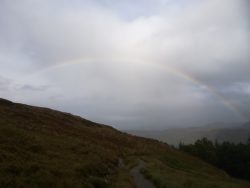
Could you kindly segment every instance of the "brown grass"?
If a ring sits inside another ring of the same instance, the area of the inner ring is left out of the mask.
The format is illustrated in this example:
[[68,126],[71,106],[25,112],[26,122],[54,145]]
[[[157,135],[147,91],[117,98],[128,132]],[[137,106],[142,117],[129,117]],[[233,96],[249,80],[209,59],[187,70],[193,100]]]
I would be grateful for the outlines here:
[[[134,184],[129,174],[129,169],[134,165],[139,158],[145,160],[148,165],[144,173],[158,185],[171,187],[196,187],[202,183],[219,187],[242,187],[243,184],[249,185],[250,183],[232,179],[223,172],[195,158],[180,152],[170,147],[166,144],[153,140],[133,136],[117,131],[111,127],[95,123],[73,115],[49,109],[13,103],[4,100],[0,100],[0,187],[80,187],[110,187],[133,188]],[[125,162],[125,166],[121,168],[118,164],[118,158],[123,158]]]

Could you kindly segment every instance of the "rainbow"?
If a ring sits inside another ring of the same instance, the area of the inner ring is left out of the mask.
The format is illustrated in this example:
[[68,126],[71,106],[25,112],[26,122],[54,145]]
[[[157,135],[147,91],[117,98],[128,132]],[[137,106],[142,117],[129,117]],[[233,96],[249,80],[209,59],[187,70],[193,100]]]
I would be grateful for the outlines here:
[[[211,94],[216,97],[221,104],[222,104],[228,109],[236,115],[240,120],[244,122],[248,120],[248,118],[236,107],[228,100],[223,96],[213,87],[198,79],[184,71],[172,66],[166,64],[160,63],[156,63],[147,61],[139,60],[133,60],[133,63],[142,64],[149,64],[151,65],[160,67],[172,73],[177,76],[190,82],[195,85],[200,86],[205,89]],[[99,61],[105,61],[103,60],[110,61],[119,61],[119,59],[113,58],[107,58],[109,59],[101,58],[81,58],[79,59],[71,60],[54,64],[54,65],[35,72],[21,79],[22,81],[31,79],[36,76],[38,76],[51,71],[68,66],[78,64],[89,63]],[[131,62],[131,59],[128,59],[128,62]],[[123,62],[127,60],[123,58]]]

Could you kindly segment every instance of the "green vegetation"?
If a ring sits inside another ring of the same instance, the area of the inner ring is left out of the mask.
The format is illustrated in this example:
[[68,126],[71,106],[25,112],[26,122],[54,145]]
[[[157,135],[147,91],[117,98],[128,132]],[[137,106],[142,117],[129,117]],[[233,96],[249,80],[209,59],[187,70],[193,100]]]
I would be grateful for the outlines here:
[[233,176],[250,180],[250,138],[249,138],[247,143],[246,144],[240,143],[237,144],[228,142],[217,143],[219,142],[214,143],[206,138],[205,138],[197,140],[194,144],[185,145],[180,143],[179,149],[196,156],[224,170]]
[[[147,165],[143,173],[149,178],[153,180],[157,187],[198,187],[200,184],[203,187],[230,187],[234,188],[245,187],[249,187],[249,182],[232,179],[222,171],[193,157],[188,155],[157,141],[133,136],[117,131],[111,127],[95,123],[70,114],[56,111],[45,108],[33,107],[26,105],[18,104],[0,99],[0,187],[9,188],[17,187],[22,188],[68,187],[81,188],[136,188],[129,173],[131,168],[136,164],[138,159],[144,160]],[[119,159],[123,159],[124,164],[120,164]]]

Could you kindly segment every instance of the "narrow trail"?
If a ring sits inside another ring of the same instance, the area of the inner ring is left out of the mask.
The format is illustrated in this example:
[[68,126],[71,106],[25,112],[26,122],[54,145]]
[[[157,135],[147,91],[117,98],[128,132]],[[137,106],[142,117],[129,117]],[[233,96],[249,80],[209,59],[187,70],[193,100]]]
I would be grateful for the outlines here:
[[131,176],[132,176],[137,187],[138,188],[156,188],[153,184],[153,183],[148,180],[141,174],[140,170],[145,167],[145,163],[144,162],[140,160],[138,164],[138,165],[133,168],[132,169],[130,172]]

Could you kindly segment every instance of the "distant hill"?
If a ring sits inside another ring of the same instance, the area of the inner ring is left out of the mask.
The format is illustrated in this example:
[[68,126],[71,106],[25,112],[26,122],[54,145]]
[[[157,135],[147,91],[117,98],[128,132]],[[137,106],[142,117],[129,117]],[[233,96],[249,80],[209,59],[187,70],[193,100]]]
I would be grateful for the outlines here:
[[130,170],[140,160],[145,161],[145,168],[142,172],[158,187],[169,187],[173,188],[182,187],[205,188],[218,187],[245,188],[250,187],[250,183],[229,177],[226,173],[196,158],[181,152],[165,144],[155,140],[134,136],[118,131],[111,127],[93,122],[71,114],[40,107],[35,107],[27,105],[15,103],[0,98],[0,187],[7,188],[34,188],[53,188],[69,187],[80,188],[134,188],[135,186],[132,178],[130,175]]
[[159,131],[154,131],[134,130],[125,131],[127,132],[134,135],[146,137],[155,139],[168,143],[168,144],[177,146],[180,142],[184,142],[185,144],[189,144],[193,143],[198,139],[205,137],[209,138],[209,139],[214,141],[216,140],[219,142],[228,141],[236,143],[242,142],[245,143],[250,136],[250,122],[246,122],[245,124],[234,123],[230,124],[224,123],[216,123],[207,125],[203,127],[176,128],[170,128],[165,130]]
[[243,127],[246,128],[250,129],[250,122],[245,122],[247,123],[243,124]]

